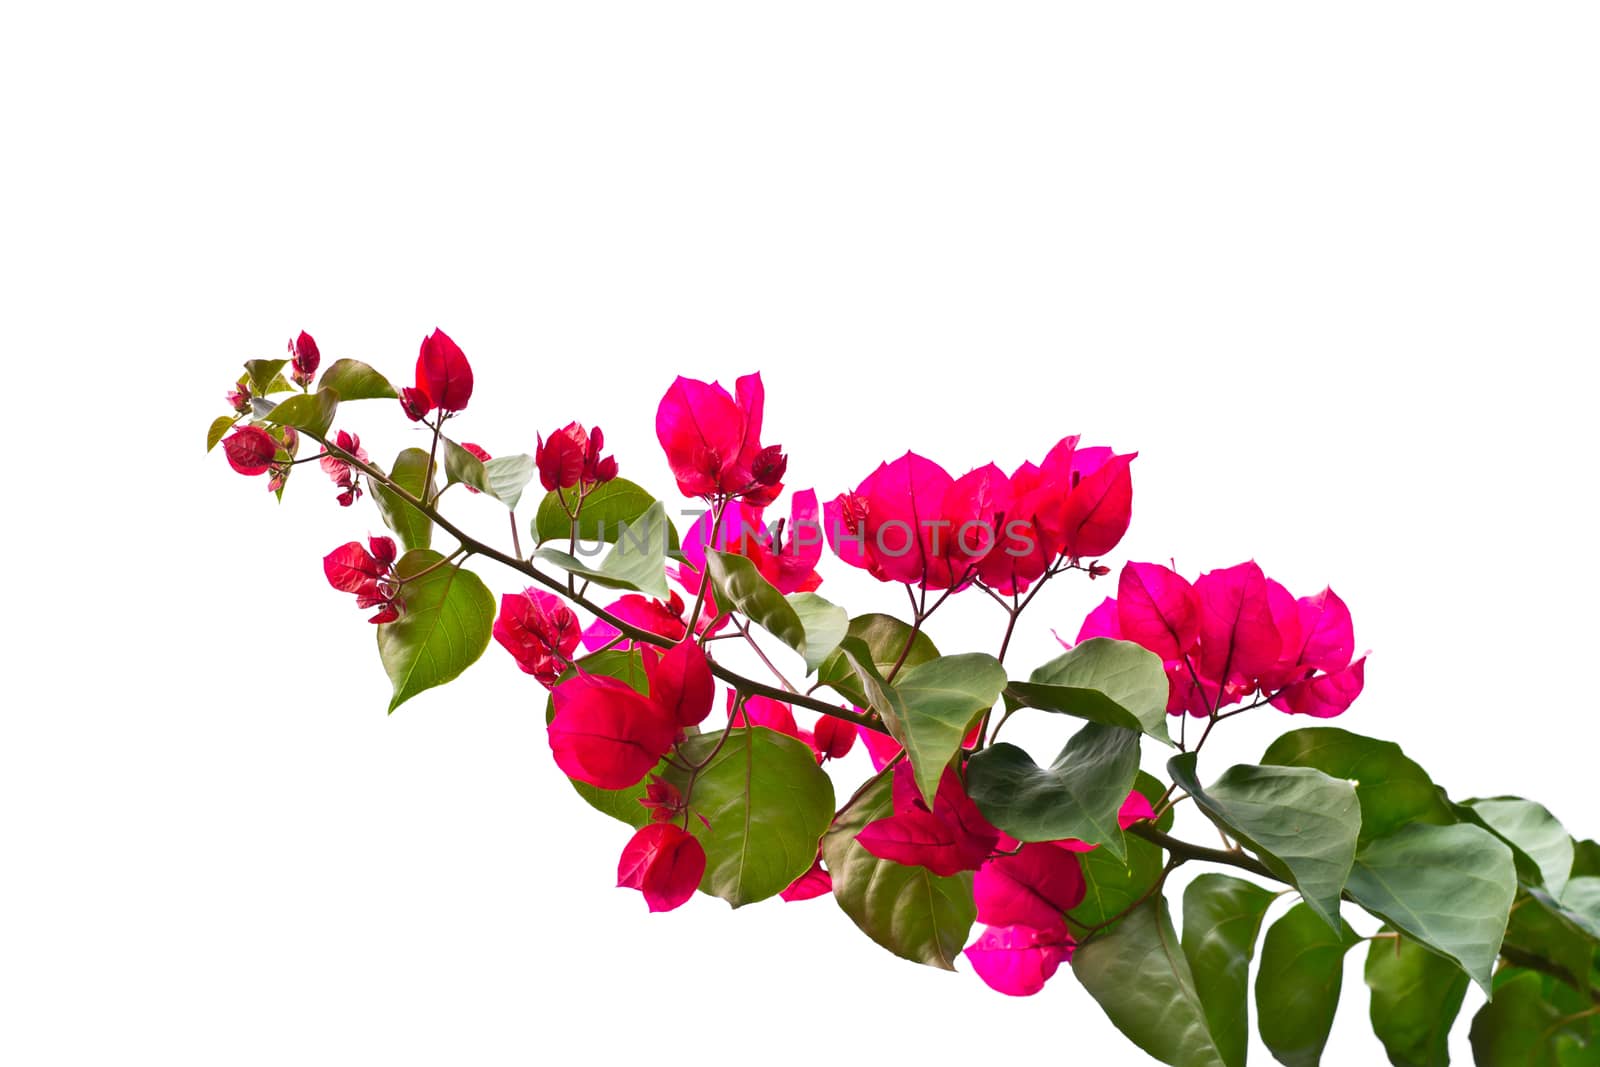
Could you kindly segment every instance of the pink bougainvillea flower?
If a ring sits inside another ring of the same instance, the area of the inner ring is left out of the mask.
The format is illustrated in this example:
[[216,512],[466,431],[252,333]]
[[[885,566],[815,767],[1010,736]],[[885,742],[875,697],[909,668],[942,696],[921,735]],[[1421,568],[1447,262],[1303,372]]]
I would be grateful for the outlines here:
[[1207,572],[1194,583],[1193,589],[1200,605],[1200,644],[1199,665],[1201,675],[1210,681],[1224,684],[1237,678],[1252,680],[1274,668],[1282,650],[1282,640],[1274,621],[1268,595],[1266,578],[1257,564],[1248,561],[1237,566]]
[[391,537],[370,537],[367,546],[355,541],[340,546],[324,557],[324,572],[331,586],[337,590],[356,594],[358,607],[364,609],[377,607],[379,611],[368,621],[378,624],[396,621],[403,605],[398,597],[400,585],[393,575],[393,565],[399,551]]
[[502,595],[499,614],[493,626],[493,636],[513,657],[522,671],[533,676],[547,688],[553,687],[570,664],[580,638],[577,615],[555,595],[529,587],[522,593]]
[[656,775],[650,775],[644,796],[639,799],[640,805],[649,811],[651,821],[660,822],[672,821],[679,817],[686,808],[686,804],[679,789],[674,785]]
[[1120,609],[1116,599],[1108,597],[1089,613],[1077,634],[1075,642],[1070,644],[1058,638],[1063,647],[1071,648],[1093,638],[1124,639],[1120,622]]
[[279,443],[265,429],[251,425],[236,428],[222,443],[228,463],[238,473],[249,476],[257,476],[267,472],[279,448]]
[[962,586],[976,574],[979,563],[993,548],[997,517],[1009,492],[1003,474],[991,464],[955,480],[935,462],[910,452],[896,460],[882,464],[857,487],[826,504],[824,526],[829,544],[844,562],[865,569],[881,581],[903,582],[929,589],[945,589]]
[[626,789],[642,780],[674,743],[680,727],[654,703],[623,681],[604,676],[580,673],[556,685],[552,691],[555,713],[546,731],[557,765],[570,777],[604,789]]
[[703,847],[695,837],[674,824],[651,822],[636,832],[622,851],[618,868],[618,886],[640,890],[651,912],[670,911],[680,906],[693,896],[704,875],[707,861]]
[[945,770],[931,811],[922,799],[909,764],[902,762],[893,771],[892,788],[894,815],[868,823],[857,835],[856,841],[878,858],[913,866],[922,866],[939,875],[948,876],[963,870],[976,870],[990,857],[1000,835],[966,794],[958,775],[951,767]]
[[473,392],[473,375],[470,365],[460,347],[442,330],[436,329],[422,341],[416,366],[416,388],[422,391],[431,406],[447,413],[455,413],[465,409]]
[[313,338],[307,333],[302,331],[288,343],[288,350],[292,364],[292,377],[297,384],[306,385],[310,383],[320,363],[320,352]]
[[983,864],[975,875],[974,886],[978,921],[994,926],[1024,925],[1041,930],[1065,930],[1065,913],[1082,903],[1086,892],[1086,884],[1079,861],[1073,852],[1047,843],[1021,844],[1003,834],[998,843],[1000,853]]
[[1132,640],[1167,660],[1175,660],[1192,651],[1200,636],[1200,606],[1197,596],[1189,583],[1170,569],[1157,564],[1128,562],[1121,572],[1116,600],[1120,633],[1127,639]]
[[[638,594],[627,594],[606,606],[607,613],[626,623],[673,641],[679,641],[688,629],[684,619],[685,603],[674,591],[666,602]],[[583,631],[583,645],[587,650],[594,651],[606,647],[622,636],[621,631],[602,619],[598,619]],[[615,646],[625,650],[635,646],[631,639],[623,639]]]
[[1347,667],[1291,684],[1272,699],[1273,706],[1293,714],[1305,714],[1320,718],[1330,718],[1341,714],[1348,709],[1363,690],[1365,655]]
[[[820,559],[824,536],[815,490],[803,490],[792,495],[790,519],[779,521],[776,531],[764,523],[764,508],[740,501],[729,503],[717,529],[716,548],[720,551],[741,555],[751,560],[765,579],[783,594],[814,591],[823,582],[815,568]],[[705,550],[710,544],[715,515],[708,511],[700,515],[685,537],[682,545],[685,561],[694,572],[696,584],[705,567]],[[775,544],[778,536],[785,537],[780,548]]]
[[[362,495],[356,470],[346,461],[329,452],[320,457],[319,465],[341,491],[337,498],[341,506],[349,506]],[[361,446],[359,437],[341,430],[336,433],[334,443],[341,452],[353,456],[362,462],[367,462],[371,459],[365,449]]]
[[539,437],[535,456],[542,486],[550,492],[607,482],[616,477],[618,469],[615,458],[599,456],[605,444],[603,431],[598,427],[588,432],[580,423],[572,422],[551,434],[549,438]]
[[650,699],[679,726],[685,728],[697,725],[710,713],[714,699],[714,681],[709,662],[699,644],[692,640],[681,640],[663,653],[648,647],[642,649],[643,666],[647,677]]
[[[1067,490],[1059,515],[1057,531],[1061,554],[1071,559],[1102,556],[1113,550],[1127,532],[1131,519],[1132,488],[1130,466],[1138,453],[1116,455],[1107,447],[1073,449],[1065,475]],[[1059,468],[1053,472],[1047,467],[1047,472],[1061,478]]]
[[750,696],[739,706],[736,694],[730,690],[728,694],[728,705],[735,728],[750,725],[766,728],[801,741],[814,749],[815,745],[811,734],[799,727],[789,704],[762,696]]
[[816,898],[832,892],[831,874],[822,867],[820,857],[809,869],[786,888],[779,893],[780,897],[786,902],[797,902]]
[[820,717],[813,731],[813,742],[820,761],[843,758],[854,746],[857,728],[854,724],[835,717],[825,715]]
[[992,989],[1013,996],[1029,996],[1039,992],[1063,962],[1070,961],[1075,941],[1063,930],[1040,930],[1018,925],[987,928],[964,952],[979,977]]
[[414,422],[422,420],[431,412],[433,405],[426,392],[419,387],[407,386],[400,389],[399,400],[403,412],[409,420]]
[[661,400],[656,417],[656,432],[681,492],[689,497],[716,498],[741,497],[759,507],[771,502],[781,491],[786,462],[779,446],[764,447],[760,441],[764,408],[764,390],[759,373],[738,378],[734,397],[719,384],[678,377]]

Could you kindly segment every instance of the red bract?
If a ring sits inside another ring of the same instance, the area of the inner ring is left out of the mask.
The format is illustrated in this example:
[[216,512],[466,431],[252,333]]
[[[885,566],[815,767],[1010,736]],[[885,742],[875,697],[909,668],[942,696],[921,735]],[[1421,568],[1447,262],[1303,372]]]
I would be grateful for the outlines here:
[[646,647],[642,653],[644,669],[647,677],[650,698],[662,712],[679,726],[685,728],[697,725],[711,712],[715,693],[714,680],[708,660],[698,643],[692,640],[683,640],[661,653]]
[[701,843],[688,832],[673,824],[653,822],[638,830],[623,849],[618,866],[618,886],[640,890],[651,912],[674,910],[692,897],[704,875],[707,859]]
[[982,864],[975,877],[974,886],[978,921],[994,926],[1024,925],[1041,930],[1066,930],[1065,913],[1082,902],[1086,893],[1086,884],[1079,861],[1074,853],[1047,843],[1030,843],[1019,846],[1017,842],[1002,834],[998,846],[1002,853]]
[[539,437],[535,458],[542,485],[548,492],[607,482],[616,477],[618,467],[613,457],[601,458],[600,453],[604,446],[604,435],[599,426],[587,432],[581,424],[573,422],[551,434],[548,440]]
[[1063,962],[1070,961],[1074,946],[1073,939],[1063,931],[1043,931],[1024,926],[988,927],[964,953],[980,978],[994,990],[1013,996],[1028,996],[1039,992]]
[[264,429],[251,425],[236,428],[222,443],[227,461],[236,472],[249,476],[257,476],[266,472],[279,448],[278,442]]
[[[686,609],[682,599],[673,592],[667,602],[636,594],[627,594],[605,606],[607,613],[626,623],[669,640],[678,641],[688,631],[683,616]],[[583,631],[583,645],[592,652],[610,646],[622,636],[622,632],[603,619],[598,619]],[[631,639],[622,639],[615,647],[625,650],[635,647]]]
[[399,584],[393,575],[393,564],[397,555],[397,548],[393,540],[387,537],[369,538],[368,547],[353,541],[337,548],[324,557],[324,572],[331,586],[337,590],[356,594],[358,606],[363,609],[376,607],[380,610],[368,620],[374,623],[394,622],[399,616],[402,605],[398,598]]
[[[778,523],[778,530],[787,532],[781,547],[775,547],[774,530],[764,523],[764,508],[737,501],[728,504],[717,533],[716,549],[750,558],[765,579],[783,594],[814,591],[823,581],[815,568],[820,559],[824,537],[816,494],[812,489],[793,494],[790,519]],[[685,560],[697,576],[704,571],[706,550],[714,523],[714,512],[708,511],[701,515],[684,539],[682,547]]]
[[[1074,449],[1064,477],[1067,490],[1059,518],[1059,552],[1069,559],[1101,556],[1115,548],[1127,531],[1131,520],[1132,491],[1130,466],[1137,453],[1117,455],[1108,448]],[[1057,485],[1062,480],[1058,462]]]
[[313,338],[307,333],[303,331],[287,344],[292,363],[292,376],[297,384],[305,385],[310,383],[320,363],[320,352]]
[[1130,562],[1124,566],[1119,581],[1117,603],[1119,627],[1123,636],[1138,643],[1166,660],[1176,660],[1192,650],[1200,635],[1200,603],[1191,585],[1170,569],[1156,564]]
[[857,733],[867,751],[874,770],[881,773],[895,757],[900,755],[903,750],[902,746],[889,734],[863,726],[856,726]]
[[[341,491],[337,498],[340,506],[349,506],[362,495],[356,471],[347,461],[328,452],[319,459],[319,465]],[[336,435],[334,443],[342,452],[355,457],[363,463],[370,461],[369,455],[361,446],[359,437],[341,430]]]
[[719,498],[741,497],[758,506],[768,504],[781,492],[786,460],[779,446],[764,447],[760,442],[764,405],[764,391],[759,373],[738,378],[734,397],[719,384],[678,377],[661,400],[656,417],[656,432],[681,492],[688,497]]
[[440,329],[435,329],[421,344],[416,369],[416,386],[423,391],[432,406],[450,414],[465,410],[473,389],[473,373],[465,355],[457,344]]
[[820,859],[813,863],[812,867],[778,894],[786,902],[797,902],[816,898],[828,894],[832,891],[832,882],[830,873],[823,868]]
[[433,405],[426,392],[421,388],[409,386],[400,390],[399,401],[403,411],[407,418],[414,422],[419,421],[431,412]]
[[570,777],[604,789],[625,789],[641,781],[673,744],[680,728],[652,702],[621,680],[597,675],[579,674],[555,686],[552,692],[555,714],[546,731],[557,765]]
[[822,716],[818,721],[813,732],[813,744],[819,756],[819,761],[842,758],[853,748],[856,738],[856,725],[831,716]]
[[1251,680],[1274,667],[1282,650],[1282,641],[1270,607],[1265,576],[1253,560],[1233,567],[1208,572],[1195,581],[1194,592],[1200,605],[1200,672],[1205,678],[1224,684],[1238,677]]
[[493,626],[493,636],[513,657],[522,671],[533,676],[548,688],[554,686],[571,661],[580,637],[579,621],[575,613],[556,596],[530,587],[521,594],[502,595],[500,612]]
[[856,836],[857,843],[878,858],[913,866],[923,866],[941,877],[979,868],[989,857],[1000,836],[967,795],[954,769],[946,768],[931,811],[922,799],[909,764],[901,763],[893,771],[892,790],[895,815],[869,823]]

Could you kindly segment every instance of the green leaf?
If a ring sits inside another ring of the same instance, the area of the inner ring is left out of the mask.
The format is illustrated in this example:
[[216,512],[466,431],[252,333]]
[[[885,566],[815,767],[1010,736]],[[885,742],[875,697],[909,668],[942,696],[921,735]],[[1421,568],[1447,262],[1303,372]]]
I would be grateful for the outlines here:
[[461,483],[493,496],[489,486],[488,476],[483,462],[459,444],[447,438],[440,437],[440,441],[443,446],[443,461],[446,474],[446,485]]
[[[713,586],[719,611],[743,614],[804,657],[808,673],[814,671],[837,646],[846,629],[847,617],[843,609],[814,594],[804,594],[787,599],[769,583],[749,558],[732,553],[706,549],[706,570]],[[807,617],[816,630],[807,626]]]
[[1592,1067],[1600,1062],[1600,1036],[1593,1013],[1570,998],[1570,992],[1553,979],[1531,971],[1509,968],[1496,977],[1493,998],[1475,1016],[1469,1033],[1476,1067]]
[[[644,797],[649,779],[648,774],[645,779],[626,789],[608,790],[568,777],[576,792],[587,802],[602,813],[637,829],[649,822],[650,812],[638,802]],[[583,672],[622,680],[641,694],[646,694],[648,685],[640,653],[637,649],[609,649],[580,658],[575,666],[562,673],[559,682],[573,677],[580,668]],[[547,725],[554,717],[554,697],[547,697],[545,717]],[[665,774],[667,766],[663,761],[652,773]]]
[[1278,738],[1263,755],[1262,764],[1314,768],[1334,778],[1354,781],[1361,810],[1361,846],[1415,822],[1448,826],[1457,821],[1427,773],[1392,742],[1376,740],[1336,728],[1322,727],[1292,731]]
[[1536,870],[1539,881],[1554,897],[1560,898],[1567,882],[1575,859],[1574,843],[1559,821],[1542,805],[1521,798],[1500,797],[1465,801],[1465,805],[1475,812],[1485,827],[1526,856]]
[[1600,942],[1587,930],[1579,916],[1569,912],[1543,889],[1533,886],[1520,891],[1513,907],[1502,950],[1509,953],[1512,949],[1547,960],[1565,971],[1577,988],[1588,988],[1592,963]]
[[690,785],[686,772],[670,765],[662,775],[678,787],[689,801],[694,816],[689,819],[689,830],[700,840],[708,859],[700,889],[738,907],[777,895],[814,864],[821,838],[833,818],[835,797],[829,776],[819,767],[811,749],[802,742],[763,727],[732,729],[724,743],[720,732],[689,737],[678,749],[681,758],[695,765],[710,760]]
[[976,916],[971,871],[943,878],[926,869],[876,858],[854,840],[867,823],[893,815],[891,772],[886,771],[869,780],[835,821],[823,840],[823,855],[832,878],[834,896],[840,907],[868,937],[897,956],[933,967],[954,971],[954,960],[965,945]]
[[1262,922],[1277,893],[1252,883],[1217,873],[1206,873],[1195,878],[1184,891],[1182,947],[1200,994],[1205,1019],[1222,1061],[1229,1067],[1245,1067],[1248,1043],[1248,970]]
[[1345,953],[1361,940],[1349,926],[1343,923],[1332,929],[1322,917],[1303,903],[1295,905],[1267,930],[1255,987],[1260,1037],[1275,1059],[1289,1067],[1317,1067],[1329,1035],[1339,1001]]
[[1518,884],[1509,847],[1489,832],[1474,825],[1433,826],[1418,823],[1367,845],[1358,855],[1347,884],[1347,892],[1358,904],[1457,964],[1487,991]]
[[1202,788],[1195,775],[1196,755],[1192,752],[1173,757],[1167,768],[1177,785],[1189,793],[1210,819],[1257,853],[1268,864],[1285,872],[1307,902],[1331,928],[1339,929],[1339,899],[1355,855],[1360,824],[1359,806],[1353,785],[1310,768],[1236,765],[1208,788]]
[[483,464],[489,494],[514,511],[519,504],[524,490],[537,470],[534,458],[526,453],[494,457]]
[[[617,478],[608,482],[595,485],[584,498],[579,520],[578,539],[590,543],[615,543],[623,525],[637,521],[656,501],[654,497],[638,485],[625,479]],[[561,494],[551,491],[541,500],[532,527],[535,542],[566,541],[571,537],[571,522],[561,503]],[[668,523],[669,554],[676,555],[680,549],[678,534]],[[570,499],[574,491],[570,490],[566,494]]]
[[[917,631],[914,636],[911,625],[889,615],[875,613],[859,616],[850,620],[846,636],[859,642],[865,651],[861,658],[863,662],[871,664],[880,676],[888,674],[905,651],[902,669],[908,669],[936,658],[939,652],[925,632]],[[868,707],[870,702],[850,658],[840,650],[829,655],[817,672],[819,681],[859,707]]]
[[1049,768],[1039,768],[1024,750],[1007,743],[997,743],[973,755],[968,764],[966,790],[992,824],[1021,841],[1051,841],[1072,838],[1103,846],[1121,860],[1128,855],[1117,817],[1138,773],[1139,733],[1089,721],[1073,736]]
[[892,685],[903,705],[900,721],[888,721],[891,732],[905,749],[924,798],[931,807],[944,770],[961,747],[964,737],[982,714],[993,707],[1006,683],[1005,670],[995,658],[980,652],[941,657],[901,671]]
[[670,595],[665,576],[666,532],[670,527],[666,519],[664,505],[656,501],[634,522],[625,526],[617,542],[598,567],[591,567],[567,553],[548,548],[540,548],[535,555],[571,573],[606,587],[639,591],[664,600]]
[[1569,880],[1560,899],[1562,909],[1576,924],[1593,938],[1600,939],[1600,877],[1586,876]]
[[1445,1067],[1449,1064],[1448,1039],[1471,981],[1454,964],[1386,927],[1385,932],[1395,936],[1372,939],[1365,964],[1365,981],[1371,991],[1370,1018],[1375,1035],[1381,1040],[1394,1067]]
[[1158,896],[1134,910],[1110,931],[1093,937],[1078,947],[1072,959],[1073,972],[1113,1023],[1131,1041],[1160,1062],[1178,1067],[1228,1067],[1208,1025],[1204,1007],[1189,965],[1174,931],[1165,899]]
[[219,443],[222,438],[239,420],[242,416],[237,415],[233,416],[220,416],[211,423],[208,432],[206,449],[208,453]]
[[452,680],[479,658],[489,642],[496,601],[479,577],[457,566],[436,566],[445,557],[427,548],[408,551],[396,564],[396,574],[404,583],[400,594],[405,606],[398,621],[377,626],[377,639],[380,656],[394,688],[389,712],[420,692]]
[[[1124,861],[1101,847],[1078,856],[1086,884],[1084,901],[1068,915],[1073,934],[1081,941],[1091,932],[1091,928],[1103,925],[1130,907],[1147,893],[1161,875],[1164,865],[1164,854],[1158,846],[1136,835],[1127,835],[1125,839],[1127,855]],[[1165,792],[1163,784],[1142,770],[1135,779],[1134,789],[1140,793],[1155,807]],[[1171,829],[1175,815],[1169,807],[1156,822],[1157,828],[1166,831]]]
[[352,401],[366,399],[395,399],[399,394],[383,375],[367,364],[357,360],[345,358],[334,361],[324,369],[318,384],[319,388],[336,390],[342,401]]
[[318,438],[326,437],[332,426],[335,413],[340,400],[339,394],[331,389],[321,389],[315,393],[294,395],[279,403],[262,417],[262,421],[272,424],[292,426]]
[[[432,520],[385,486],[372,480],[373,498],[386,525],[400,540],[406,550],[430,547],[433,526]],[[420,500],[433,493],[433,486],[425,485],[429,461],[427,452],[419,448],[407,448],[397,456],[390,474],[391,479],[414,497]]]
[[1032,672],[1029,681],[1012,683],[1007,690],[1008,701],[1017,705],[1066,714],[1107,725],[1142,731],[1170,746],[1172,742],[1167,727],[1168,680],[1160,657],[1133,643],[1096,637],[1081,643]]
[[246,373],[245,378],[254,396],[265,396],[275,391],[272,387],[276,381],[282,381],[278,374],[288,363],[288,359],[278,359],[274,360],[249,360],[244,363]]
[[1573,866],[1571,870],[1571,877],[1600,876],[1600,845],[1593,840],[1575,841],[1575,857]]

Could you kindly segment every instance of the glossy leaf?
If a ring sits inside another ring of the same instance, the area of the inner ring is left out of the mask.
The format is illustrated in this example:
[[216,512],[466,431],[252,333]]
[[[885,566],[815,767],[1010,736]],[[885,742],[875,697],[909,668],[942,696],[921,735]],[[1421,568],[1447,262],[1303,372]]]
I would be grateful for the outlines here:
[[495,457],[483,463],[489,494],[514,511],[519,504],[523,492],[537,471],[534,457],[526,454],[515,454]]
[[1351,897],[1363,907],[1443,956],[1453,960],[1487,991],[1518,882],[1509,847],[1489,832],[1473,825],[1435,826],[1418,824],[1368,844],[1358,855],[1346,887]]
[[1138,907],[1108,932],[1094,936],[1078,947],[1072,961],[1073,972],[1116,1027],[1138,1047],[1161,1062],[1176,1067],[1228,1067],[1208,1024],[1197,983],[1172,925],[1165,899],[1159,896]]
[[820,841],[833,816],[835,799],[830,778],[821,770],[811,749],[805,743],[763,727],[732,729],[724,743],[720,731],[690,737],[678,749],[681,758],[694,765],[709,760],[690,786],[686,772],[670,765],[662,775],[684,792],[694,816],[687,825],[705,849],[708,861],[701,889],[738,907],[777,895],[813,866]]
[[479,658],[489,642],[495,611],[495,599],[478,576],[458,566],[435,566],[445,557],[427,548],[408,551],[396,564],[396,575],[405,581],[401,595],[405,605],[399,620],[376,627],[380,656],[394,688],[389,712],[420,692],[452,680]]
[[1071,715],[1107,725],[1142,731],[1167,744],[1172,744],[1167,727],[1168,680],[1160,658],[1133,643],[1093,637],[1033,671],[1028,682],[1011,684],[1007,691],[1008,700],[1014,704]]
[[319,388],[330,388],[336,390],[342,401],[352,401],[366,399],[395,399],[399,394],[383,375],[364,362],[347,358],[334,361],[324,369],[318,384]]
[[1476,1014],[1469,1033],[1476,1067],[1594,1067],[1600,1063],[1600,1028],[1590,1006],[1573,1000],[1570,991],[1549,977],[1534,972],[1512,968],[1496,976],[1493,999]]
[[1365,981],[1371,992],[1370,1019],[1375,1034],[1382,1042],[1393,1067],[1445,1067],[1449,1064],[1448,1039],[1471,981],[1456,965],[1386,927],[1387,936],[1371,940],[1365,965]]
[[[583,499],[578,524],[577,539],[590,544],[615,543],[623,527],[638,520],[656,502],[655,498],[637,484],[622,478],[595,485]],[[549,541],[568,542],[572,535],[571,522],[561,503],[561,494],[550,492],[540,502],[532,527],[535,540],[540,543]],[[667,527],[669,554],[677,554],[680,546],[677,532],[669,521]],[[569,489],[564,495],[571,503],[574,491]]]
[[1314,768],[1334,778],[1354,781],[1361,810],[1360,844],[1387,836],[1403,826],[1419,822],[1444,826],[1457,821],[1429,776],[1394,743],[1370,738],[1336,728],[1325,727],[1296,730],[1278,737],[1261,759],[1263,764]]
[[1560,898],[1570,875],[1575,855],[1573,841],[1561,823],[1542,805],[1521,798],[1501,797],[1466,801],[1465,805],[1473,810],[1491,832],[1523,853],[1533,864],[1540,882],[1554,897]]
[[[880,676],[889,674],[905,651],[902,671],[938,657],[937,648],[925,632],[918,631],[914,634],[909,624],[886,614],[867,614],[850,619],[846,636],[859,642],[865,651],[861,658],[872,665]],[[850,659],[842,651],[835,651],[827,657],[817,672],[819,681],[860,707],[869,706],[870,702]]]
[[1339,928],[1339,899],[1355,855],[1360,824],[1359,806],[1353,785],[1310,768],[1236,765],[1210,786],[1202,788],[1195,775],[1196,756],[1191,752],[1174,757],[1168,764],[1169,773],[1211,819],[1258,854],[1264,861],[1285,871],[1307,903],[1330,927]]
[[879,859],[855,842],[855,836],[867,823],[893,815],[891,772],[884,772],[869,780],[823,839],[823,855],[832,879],[834,896],[841,908],[867,936],[899,957],[950,971],[966,942],[976,916],[971,871],[948,877],[936,876],[926,869]]
[[1195,878],[1184,890],[1182,949],[1191,969],[1209,1030],[1226,1067],[1245,1067],[1249,1032],[1249,968],[1265,913],[1278,894],[1253,883],[1218,873],[1206,873]]
[[275,380],[281,380],[280,373],[289,362],[286,358],[272,360],[249,360],[244,363],[246,378],[253,394],[257,396],[265,396],[274,391],[271,387]]
[[656,501],[635,522],[625,525],[615,545],[597,567],[592,567],[567,553],[548,548],[540,548],[535,555],[575,575],[586,578],[603,586],[644,592],[663,600],[669,595],[665,574],[666,532],[668,528],[664,505]]
[[945,768],[960,749],[965,736],[983,713],[993,707],[1006,681],[1004,669],[993,657],[981,652],[941,657],[901,671],[892,684],[904,706],[900,722],[889,722],[891,732],[904,747],[925,800],[931,807]]
[[1287,1067],[1317,1067],[1329,1035],[1339,1003],[1345,953],[1361,940],[1346,923],[1332,929],[1320,915],[1303,903],[1296,905],[1270,926],[1264,941],[1255,988],[1260,1036],[1274,1058]]
[[208,453],[213,449],[242,416],[220,416],[211,423],[208,432],[206,449]]
[[[374,500],[387,527],[393,531],[407,550],[430,547],[433,526],[432,520],[385,486],[374,481],[370,483]],[[412,496],[420,500],[433,493],[433,487],[425,484],[429,462],[427,452],[419,448],[407,448],[399,454],[390,473],[391,479]]]
[[291,396],[275,406],[262,417],[262,421],[275,425],[292,426],[316,438],[326,437],[331,428],[340,399],[339,394],[331,389],[322,389],[314,393]]
[[973,755],[968,764],[966,789],[992,824],[1021,841],[1049,841],[1073,838],[1106,847],[1119,860],[1128,856],[1117,817],[1138,773],[1139,733],[1093,722],[1083,725],[1048,768],[1039,768],[1024,750],[1007,743],[997,743]]

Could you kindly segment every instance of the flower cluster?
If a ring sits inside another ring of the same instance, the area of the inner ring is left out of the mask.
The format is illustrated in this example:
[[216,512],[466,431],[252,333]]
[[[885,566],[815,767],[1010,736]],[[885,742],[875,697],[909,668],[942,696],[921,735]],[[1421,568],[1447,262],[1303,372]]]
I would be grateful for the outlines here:
[[[322,455],[319,460],[319,465],[340,491],[337,496],[338,503],[346,508],[362,496],[357,470],[347,461],[330,452]],[[339,430],[336,434],[334,443],[340,452],[364,463],[370,462],[370,456],[362,447],[358,436]]]
[[415,369],[415,384],[400,391],[400,404],[405,414],[411,421],[420,421],[436,408],[444,418],[466,409],[473,390],[473,372],[461,348],[442,330],[436,329],[422,341]]
[[574,421],[551,434],[548,441],[540,435],[535,455],[541,483],[547,491],[554,492],[577,488],[586,493],[592,486],[612,481],[618,474],[617,460],[609,456],[602,458],[600,454],[604,447],[604,434],[598,426],[588,431],[579,423]]
[[1355,660],[1352,618],[1346,604],[1330,589],[1297,599],[1252,561],[1203,574],[1192,584],[1168,567],[1152,563],[1127,562],[1119,577],[1117,597],[1105,599],[1086,619],[1076,641],[1099,637],[1133,641],[1162,657],[1169,679],[1168,713],[1210,716],[1253,695],[1285,712],[1328,718],[1342,714],[1362,692],[1365,656]]
[[560,677],[572,664],[572,658],[580,639],[580,627],[577,615],[556,596],[538,589],[529,588],[521,593],[503,595],[492,632],[495,639],[511,654],[522,671],[533,676],[547,688],[553,688]]
[[781,492],[788,459],[779,445],[763,446],[760,441],[764,408],[764,389],[759,373],[738,378],[733,397],[719,384],[677,377],[658,406],[655,429],[681,493],[713,501],[740,498],[757,507],[771,503]]
[[401,584],[393,572],[398,551],[395,542],[387,536],[371,537],[365,547],[357,540],[338,547],[324,557],[324,573],[332,588],[357,595],[358,606],[363,610],[376,607],[380,610],[367,621],[377,624],[393,622],[399,618],[403,605],[399,597]]

